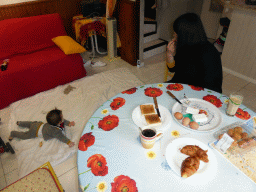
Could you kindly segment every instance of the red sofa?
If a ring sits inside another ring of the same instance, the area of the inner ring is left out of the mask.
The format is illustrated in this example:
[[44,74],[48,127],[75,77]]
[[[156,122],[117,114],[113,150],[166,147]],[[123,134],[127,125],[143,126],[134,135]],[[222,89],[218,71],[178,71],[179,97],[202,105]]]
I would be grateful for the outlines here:
[[16,18],[0,21],[0,64],[6,59],[10,59],[7,70],[3,71],[0,70],[0,110],[6,107],[10,104],[16,101],[33,95],[37,93],[51,89],[59,85],[62,85],[80,78],[86,76],[86,70],[84,69],[82,57],[79,54],[65,55],[61,49],[52,42],[52,38],[59,36],[67,35],[63,24],[60,15],[56,13],[57,14],[52,14],[29,17],[21,18]]

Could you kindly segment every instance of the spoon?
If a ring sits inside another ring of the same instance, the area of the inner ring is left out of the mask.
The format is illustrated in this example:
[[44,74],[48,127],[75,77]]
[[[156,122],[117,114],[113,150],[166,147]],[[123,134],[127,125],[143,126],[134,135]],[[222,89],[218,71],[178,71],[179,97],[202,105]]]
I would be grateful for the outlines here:
[[142,132],[143,131],[142,128],[139,127],[140,131]]

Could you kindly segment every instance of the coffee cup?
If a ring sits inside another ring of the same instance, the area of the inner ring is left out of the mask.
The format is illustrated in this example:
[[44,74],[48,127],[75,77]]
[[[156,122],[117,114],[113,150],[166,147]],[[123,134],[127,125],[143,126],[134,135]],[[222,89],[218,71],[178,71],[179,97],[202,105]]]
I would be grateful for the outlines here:
[[230,95],[226,111],[226,114],[229,116],[234,116],[236,113],[243,100],[243,96],[240,94],[232,94],[234,93],[230,94]]
[[163,136],[163,132],[155,130],[157,129],[153,127],[147,127],[143,129],[142,130],[140,133],[140,138],[142,146],[146,149],[148,149],[152,148],[157,140],[159,139]]

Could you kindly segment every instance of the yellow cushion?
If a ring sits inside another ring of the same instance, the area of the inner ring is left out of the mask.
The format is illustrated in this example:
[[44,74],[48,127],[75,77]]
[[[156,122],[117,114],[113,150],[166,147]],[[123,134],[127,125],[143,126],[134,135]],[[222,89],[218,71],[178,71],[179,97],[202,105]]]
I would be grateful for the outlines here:
[[72,54],[85,52],[87,50],[79,44],[70,37],[68,36],[59,36],[52,39],[52,41],[67,55]]

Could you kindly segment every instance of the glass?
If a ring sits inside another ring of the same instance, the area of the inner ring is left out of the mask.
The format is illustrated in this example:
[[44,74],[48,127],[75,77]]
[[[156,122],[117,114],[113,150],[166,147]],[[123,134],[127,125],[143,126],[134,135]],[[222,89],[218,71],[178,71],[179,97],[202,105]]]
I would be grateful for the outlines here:
[[229,116],[234,116],[236,113],[243,100],[243,96],[240,94],[236,94],[232,93],[231,95],[230,93],[229,101],[227,107],[226,114]]

